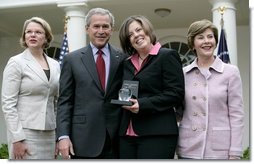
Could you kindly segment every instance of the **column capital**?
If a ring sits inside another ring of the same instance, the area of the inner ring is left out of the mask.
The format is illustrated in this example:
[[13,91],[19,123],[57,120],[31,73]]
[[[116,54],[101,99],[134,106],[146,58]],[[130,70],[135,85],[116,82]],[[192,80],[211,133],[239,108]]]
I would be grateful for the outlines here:
[[57,6],[64,9],[65,11],[67,16],[76,17],[83,17],[83,18],[85,17],[85,13],[87,9],[88,6],[87,5],[85,0],[58,0],[57,2]]
[[236,9],[234,4],[238,2],[240,0],[209,0],[210,4],[214,5],[213,6],[212,11],[217,10],[221,7],[223,7],[223,6],[227,9],[237,10]]
[[253,11],[254,7],[254,1],[252,0],[253,1],[249,1],[249,6]]
[[68,7],[83,6],[87,7],[86,0],[58,0],[57,2],[57,6],[60,7],[65,7],[63,8]]
[[209,0],[209,1],[211,4],[220,3],[236,3],[240,0]]

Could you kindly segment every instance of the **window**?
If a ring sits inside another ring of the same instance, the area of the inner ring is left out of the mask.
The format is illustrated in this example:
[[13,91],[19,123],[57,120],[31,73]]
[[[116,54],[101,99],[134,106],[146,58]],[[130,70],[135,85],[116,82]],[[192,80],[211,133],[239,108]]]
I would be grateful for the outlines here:
[[49,47],[49,48],[45,50],[45,53],[50,57],[54,59],[59,60],[60,50],[60,48],[56,47]]
[[196,57],[194,53],[189,49],[187,44],[182,42],[174,41],[170,42],[169,42],[162,45],[162,47],[174,49],[179,53],[182,63],[182,65],[183,67],[189,65],[195,58]]

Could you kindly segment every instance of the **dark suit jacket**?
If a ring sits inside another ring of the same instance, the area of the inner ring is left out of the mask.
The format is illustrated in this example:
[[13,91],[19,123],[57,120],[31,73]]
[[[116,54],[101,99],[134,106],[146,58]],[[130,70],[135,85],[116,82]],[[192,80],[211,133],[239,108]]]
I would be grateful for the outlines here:
[[75,51],[65,56],[60,78],[60,94],[58,102],[57,121],[57,138],[64,135],[68,135],[72,141],[75,153],[76,156],[85,157],[93,157],[97,156],[101,153],[105,140],[107,130],[112,140],[116,137],[118,132],[121,109],[117,106],[110,103],[110,99],[118,99],[118,91],[121,87],[122,81],[122,63],[124,56],[119,49],[118,50],[109,45],[110,55],[110,70],[105,93],[101,87],[96,68],[91,46],[90,45]]
[[175,115],[173,107],[182,102],[184,97],[184,79],[180,57],[176,51],[164,48],[161,48],[157,56],[150,55],[146,64],[140,71],[140,72],[134,75],[134,67],[129,59],[124,62],[124,80],[134,80],[139,81],[139,92],[138,94],[139,110],[138,114],[134,114],[126,110],[123,111],[123,113],[120,130],[120,135],[124,136],[126,133],[130,119],[132,119],[133,128],[137,135],[141,136],[152,135],[178,135],[178,129]]

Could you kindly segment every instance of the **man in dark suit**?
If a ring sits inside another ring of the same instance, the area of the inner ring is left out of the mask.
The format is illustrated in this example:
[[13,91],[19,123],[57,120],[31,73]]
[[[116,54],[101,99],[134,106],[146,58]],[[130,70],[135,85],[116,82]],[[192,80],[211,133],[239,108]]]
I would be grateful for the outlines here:
[[[58,141],[57,145],[59,154],[65,159],[71,158],[78,159],[90,159],[113,158],[117,157],[116,148],[117,150],[117,133],[119,126],[121,109],[117,106],[110,103],[110,99],[118,99],[118,92],[122,84],[122,62],[126,56],[121,51],[113,47],[108,42],[113,31],[114,21],[113,15],[107,10],[100,8],[94,8],[89,11],[86,17],[86,31],[90,39],[90,44],[65,56],[60,78],[60,94],[58,102],[57,119],[57,137]],[[102,51],[102,59],[105,67],[103,81],[100,81],[99,71],[96,64],[99,58],[98,50]]]

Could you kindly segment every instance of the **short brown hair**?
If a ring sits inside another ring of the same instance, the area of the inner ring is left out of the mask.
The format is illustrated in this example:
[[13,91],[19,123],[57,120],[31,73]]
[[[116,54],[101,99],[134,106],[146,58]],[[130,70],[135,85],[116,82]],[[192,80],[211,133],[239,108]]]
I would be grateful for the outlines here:
[[133,15],[124,20],[124,21],[121,26],[119,32],[119,37],[121,46],[124,52],[127,53],[131,55],[135,53],[136,51],[132,46],[130,42],[129,33],[129,29],[128,31],[129,26],[132,22],[137,21],[142,27],[145,33],[145,34],[149,36],[151,40],[151,43],[154,44],[156,43],[156,36],[154,33],[153,25],[151,23],[145,16],[139,15]]
[[85,19],[86,27],[89,27],[91,22],[91,17],[94,15],[108,15],[111,21],[110,22],[111,27],[114,27],[115,21],[113,14],[108,10],[103,8],[94,8],[90,10],[89,11],[86,16]]
[[193,50],[194,44],[194,40],[195,36],[199,34],[204,32],[208,28],[212,30],[216,41],[216,46],[218,42],[218,30],[216,26],[210,21],[206,19],[204,19],[202,20],[193,22],[190,26],[188,30],[187,39],[188,44],[189,48]]

